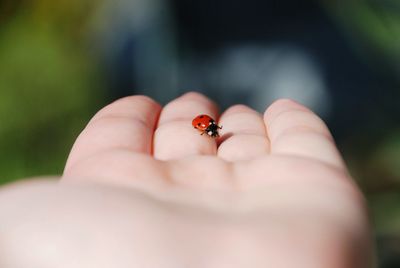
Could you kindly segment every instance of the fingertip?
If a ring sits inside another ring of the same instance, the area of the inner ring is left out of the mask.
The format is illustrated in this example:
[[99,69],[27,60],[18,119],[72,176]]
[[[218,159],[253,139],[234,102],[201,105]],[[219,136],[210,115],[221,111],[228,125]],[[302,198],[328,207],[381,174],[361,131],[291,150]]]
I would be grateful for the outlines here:
[[123,97],[117,100],[103,108],[92,118],[76,140],[66,163],[66,168],[81,160],[104,151],[110,151],[123,148],[128,151],[143,154],[150,154],[152,149],[152,140],[155,127],[162,107],[155,101],[149,97],[141,95]]
[[273,117],[277,116],[278,114],[288,110],[298,110],[307,111],[311,112],[311,110],[305,106],[296,101],[292,99],[286,98],[281,98],[276,100],[268,107],[264,113],[264,119],[267,120],[271,119]]
[[269,137],[272,142],[278,136],[290,131],[294,129],[294,133],[299,133],[302,131],[306,131],[311,130],[316,133],[323,134],[327,139],[332,139],[330,132],[324,121],[316,114],[311,110],[298,102],[291,99],[283,98],[275,101],[267,108],[264,114],[264,119]]
[[326,124],[319,116],[309,109],[295,101],[288,99],[279,99],[269,106],[264,115],[264,119],[269,139],[271,143],[271,153],[283,154],[310,157],[336,166],[343,167],[344,165],[331,134]]
[[212,100],[206,96],[202,94],[197,92],[192,91],[187,93],[186,93],[170,102],[163,107],[162,111],[158,125],[162,125],[166,122],[179,120],[188,119],[192,120],[196,115],[201,114],[207,114],[214,118],[214,119],[218,118],[218,107],[216,103]]
[[161,106],[157,101],[150,97],[145,95],[132,95],[130,96],[126,96],[118,99],[106,106],[105,108],[109,108],[115,106],[123,106],[127,104],[132,104],[136,103],[141,102],[145,103],[149,105],[156,106],[159,108],[161,108]]
[[138,119],[145,123],[149,121],[153,122],[155,117],[157,119],[162,107],[158,102],[151,98],[147,96],[143,95],[131,95],[133,96],[128,96],[118,99],[111,103],[107,105],[97,112],[90,121],[89,124],[101,118],[108,117],[125,117]]
[[178,99],[192,100],[196,100],[196,101],[201,99],[206,100],[208,101],[209,99],[208,97],[201,93],[196,91],[190,91],[181,95]]
[[225,116],[238,113],[251,113],[258,114],[258,112],[248,106],[241,104],[237,104],[230,107],[226,110],[224,111],[223,116]]

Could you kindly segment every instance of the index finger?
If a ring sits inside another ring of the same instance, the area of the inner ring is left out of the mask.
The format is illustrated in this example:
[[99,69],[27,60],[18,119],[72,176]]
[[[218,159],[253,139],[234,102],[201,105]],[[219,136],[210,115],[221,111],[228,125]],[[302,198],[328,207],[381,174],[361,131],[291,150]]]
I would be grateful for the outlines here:
[[264,119],[271,144],[271,154],[283,154],[307,157],[333,165],[337,167],[344,168],[344,163],[340,154],[336,146],[333,138],[328,128],[321,118],[304,106],[291,100],[286,99],[282,99],[273,103],[266,111],[264,115]]
[[153,132],[161,109],[160,105],[150,98],[145,96],[130,96],[118,100],[110,104],[102,109],[93,117],[77,139],[68,158],[65,170],[66,171],[77,162],[99,153],[112,150],[121,149],[142,154],[151,154],[152,150],[152,144]]

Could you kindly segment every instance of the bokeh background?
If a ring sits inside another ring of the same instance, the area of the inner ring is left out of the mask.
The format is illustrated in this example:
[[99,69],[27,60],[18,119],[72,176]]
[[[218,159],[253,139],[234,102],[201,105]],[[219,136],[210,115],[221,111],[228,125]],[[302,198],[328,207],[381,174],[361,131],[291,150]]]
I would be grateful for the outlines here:
[[196,1],[174,0],[0,0],[0,184],[32,176],[47,174],[61,174],[70,148],[74,140],[91,116],[101,107],[119,97],[134,94],[147,94],[163,104],[189,90],[203,92],[215,99],[223,108],[236,103],[245,103],[261,111],[275,99],[285,97],[296,99],[314,110],[326,120],[354,176],[367,196],[374,225],[381,268],[400,267],[400,9],[400,0],[302,0],[263,1],[259,0],[208,0]]

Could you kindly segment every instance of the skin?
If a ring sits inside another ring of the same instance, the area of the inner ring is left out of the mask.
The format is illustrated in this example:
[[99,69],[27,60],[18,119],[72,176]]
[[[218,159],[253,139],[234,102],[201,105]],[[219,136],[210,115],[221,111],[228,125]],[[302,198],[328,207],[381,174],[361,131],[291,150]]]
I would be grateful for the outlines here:
[[[174,100],[163,108],[150,98],[143,96],[126,97],[107,106],[97,113],[78,137],[71,151],[61,180],[34,180],[3,187],[0,191],[0,267],[204,267],[211,268],[262,267],[303,268],[375,267],[374,256],[364,198],[350,176],[328,129],[322,120],[307,108],[293,101],[284,99],[274,102],[262,115],[243,105],[232,106],[219,116],[217,106],[205,96],[192,91]],[[191,121],[197,114],[206,114],[219,119],[218,124],[223,126],[218,139],[208,137],[193,129]]]

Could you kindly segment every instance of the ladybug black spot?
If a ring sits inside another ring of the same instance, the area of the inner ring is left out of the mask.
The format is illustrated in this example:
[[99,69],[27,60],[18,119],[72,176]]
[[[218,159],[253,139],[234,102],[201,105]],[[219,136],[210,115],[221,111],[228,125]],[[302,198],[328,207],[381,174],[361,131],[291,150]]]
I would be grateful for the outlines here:
[[201,123],[199,123],[196,125],[200,127],[201,125]]
[[203,118],[205,116],[203,115],[202,115],[198,118]]

